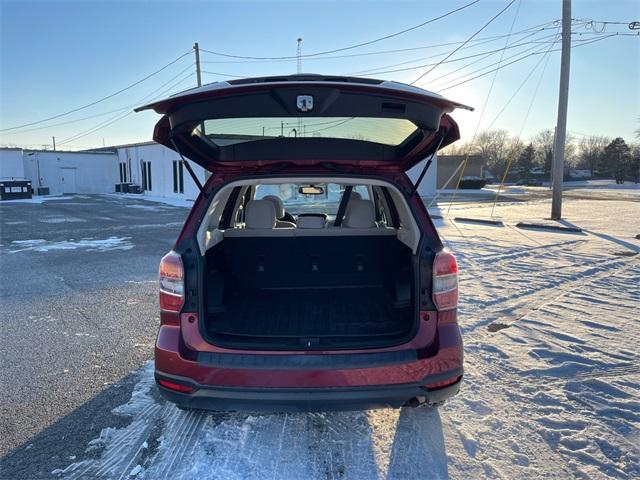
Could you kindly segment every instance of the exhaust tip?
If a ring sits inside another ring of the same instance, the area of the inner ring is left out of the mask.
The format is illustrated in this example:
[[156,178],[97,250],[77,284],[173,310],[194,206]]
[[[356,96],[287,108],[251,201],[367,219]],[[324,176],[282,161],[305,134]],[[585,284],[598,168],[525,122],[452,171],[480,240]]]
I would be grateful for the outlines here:
[[418,407],[426,402],[426,398],[421,396],[417,397],[414,397],[410,399],[407,403],[410,407],[414,408]]

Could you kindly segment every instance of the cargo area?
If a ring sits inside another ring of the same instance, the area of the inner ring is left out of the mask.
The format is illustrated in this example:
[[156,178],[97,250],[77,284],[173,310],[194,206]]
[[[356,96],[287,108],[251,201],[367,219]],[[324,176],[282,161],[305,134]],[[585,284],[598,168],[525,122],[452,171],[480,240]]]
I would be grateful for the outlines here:
[[207,252],[204,284],[206,291],[203,331],[210,342],[218,345],[241,348],[294,349],[321,348],[371,348],[400,343],[412,332],[415,318],[412,257],[410,249],[398,241],[395,235],[325,236],[313,237],[255,237],[227,238]]

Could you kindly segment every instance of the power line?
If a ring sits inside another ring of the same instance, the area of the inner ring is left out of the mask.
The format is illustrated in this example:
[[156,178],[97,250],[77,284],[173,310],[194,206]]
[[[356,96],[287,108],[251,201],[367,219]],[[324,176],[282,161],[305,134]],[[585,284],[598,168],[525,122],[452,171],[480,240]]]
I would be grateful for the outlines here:
[[[202,69],[202,73],[205,73],[213,75],[228,77],[235,78],[244,78],[244,76],[233,75],[231,74],[226,73],[214,72],[203,70]],[[205,63],[207,62],[203,62],[201,63]],[[201,51],[203,51],[202,48]]]
[[[420,28],[465,9],[479,2],[481,0],[473,0],[473,1],[455,9],[421,23],[400,31],[371,40],[348,46],[335,49],[318,52],[302,55],[301,58],[315,57],[353,49],[369,45],[398,36],[403,34]],[[236,55],[202,49],[200,50],[214,55],[231,58],[250,60],[296,60],[298,56],[288,56],[268,57]]]
[[[476,133],[480,125],[480,123],[483,117],[489,100],[494,87],[495,82],[498,74],[498,70],[496,70],[492,79],[489,90],[486,97],[481,110],[476,131]],[[522,0],[519,0],[515,14],[510,28],[510,32],[512,32],[520,10]],[[509,36],[505,43],[505,48],[501,52],[498,64],[499,66],[502,62],[504,57],[504,53],[509,44]]]
[[[103,116],[133,108],[139,105],[139,101],[138,102],[109,111],[99,113],[76,119],[58,123],[19,131],[20,132],[12,132],[12,134],[20,134],[40,130],[53,128],[59,126],[70,124]],[[194,67],[193,62],[177,74],[158,88],[152,94],[163,88],[167,85],[186,72]]]
[[0,129],[0,132],[8,131],[30,126],[56,119],[90,107],[102,102],[138,85],[159,73],[174,64],[187,55],[188,55],[192,52],[186,52],[164,66],[141,79],[115,92],[90,103],[73,109],[57,115],[36,121],[27,123],[21,125]]
[[[133,113],[133,109],[125,113],[117,115],[88,129],[78,133],[70,137],[59,142],[59,145],[63,145],[100,130],[127,117]],[[193,73],[189,73],[167,89],[164,90],[156,96],[161,97],[186,80],[192,77]],[[167,82],[166,82],[158,88],[135,103],[135,105],[138,105],[154,95],[160,90],[176,78],[174,77]],[[193,64],[188,67],[193,68]]]
[[[431,85],[435,84],[445,78],[464,70],[472,65],[482,61],[493,54],[489,54],[479,58],[460,67],[456,69],[450,71],[430,80]],[[538,48],[538,46],[534,44],[533,46],[519,51],[512,56],[506,58],[508,59],[529,52]],[[475,71],[480,71],[491,66],[495,65],[499,62],[494,63],[483,67]],[[466,73],[456,78],[463,78],[472,73]],[[434,87],[430,89],[435,90]]]
[[[449,83],[458,81],[459,80],[492,67],[499,64],[501,62],[494,62],[473,71],[465,73],[449,81]],[[469,63],[459,68],[438,77],[432,80],[433,83],[443,78],[456,73],[479,61],[483,60],[483,58],[474,61]],[[529,52],[536,50],[537,46],[534,45],[533,47],[522,50],[506,58],[506,60],[512,59]],[[540,54],[545,52],[545,48],[542,48],[532,54]],[[581,42],[592,41],[590,40],[576,40],[576,43]],[[559,34],[556,34],[551,36],[556,37],[556,41]],[[487,73],[494,72],[492,71]]]
[[[493,119],[486,128],[486,130],[490,130],[491,128],[517,95],[523,87],[528,81],[540,65],[544,60],[544,65],[540,79],[535,90],[534,97],[536,95],[542,79],[546,70],[547,65],[550,58],[550,52],[557,42],[557,39],[534,66],[502,108]],[[529,115],[530,107],[525,116],[525,120]]]
[[511,6],[516,0],[511,0],[505,7],[487,22],[478,30],[474,33],[457,48],[455,49],[447,56],[437,64],[416,78],[411,84],[412,85],[416,83],[427,75],[437,67],[437,66],[450,57],[457,51],[465,45],[488,26]]
[[[453,85],[447,86],[438,90],[440,92],[453,88],[486,75],[496,70],[494,69]],[[544,53],[543,51],[538,51],[526,55],[513,61],[503,65],[496,69],[501,69],[511,65],[527,58]],[[603,37],[586,41],[578,45],[573,45],[572,48],[577,48],[583,46],[601,41],[618,35],[612,34]],[[560,51],[559,49],[549,51],[554,52]]]
[[[516,139],[515,146],[519,143],[533,106],[543,79],[553,45],[545,54],[542,58],[546,57],[546,61],[532,96],[521,126],[520,130]],[[516,150],[514,146],[506,164],[505,169],[494,200],[491,212],[491,217],[493,217],[495,207],[505,180],[515,156]],[[506,107],[511,101],[513,96],[507,103],[498,116],[502,113]],[[516,90],[514,96],[515,96],[522,85]],[[537,64],[531,72],[532,74],[536,67],[537,69]]]
[[[476,138],[490,98],[497,76],[497,70],[496,73],[493,77],[483,103],[478,120],[472,138],[471,142],[474,143]],[[467,148],[461,171],[447,213],[449,212],[454,201],[456,193],[459,187],[467,165],[468,165],[469,149]],[[512,32],[519,13],[522,0],[519,0],[515,14],[510,27],[510,32]],[[496,18],[510,7],[513,1],[508,5],[492,19],[488,22],[490,23]],[[498,63],[502,62],[504,54],[504,49],[501,53],[500,59]],[[509,43],[509,36],[505,43],[505,50]]]
[[[368,70],[356,72],[350,75],[373,75],[391,73],[414,70],[431,66],[452,63],[482,56],[489,56],[495,53],[499,53],[509,49],[515,48],[532,44],[547,43],[555,43],[553,42],[542,42],[544,39],[556,37],[557,33],[549,36],[541,37],[538,40],[515,44],[510,45],[492,50],[477,53],[444,61],[440,61],[435,63],[425,64],[389,70]],[[439,54],[419,59],[422,60],[439,56],[444,54]],[[528,36],[536,34],[534,32]],[[417,61],[419,60],[412,60],[411,62]],[[405,64],[410,62],[403,62]],[[474,46],[470,48],[476,48]]]
[[[463,44],[463,40],[460,41],[439,43],[413,47],[357,53],[340,55],[333,55],[308,58],[308,61],[326,60],[348,58],[381,55],[436,48]],[[261,63],[268,63],[291,62],[297,60],[293,58],[274,60],[230,60],[208,61],[202,61],[203,64],[238,64]],[[558,20],[554,20],[529,27],[520,31],[513,33],[515,35],[528,33],[534,31],[538,32],[557,28],[555,26],[551,27],[546,27],[553,24]],[[478,42],[485,43],[501,39],[508,35],[504,34],[477,38],[470,43]],[[206,51],[201,49],[201,53]]]

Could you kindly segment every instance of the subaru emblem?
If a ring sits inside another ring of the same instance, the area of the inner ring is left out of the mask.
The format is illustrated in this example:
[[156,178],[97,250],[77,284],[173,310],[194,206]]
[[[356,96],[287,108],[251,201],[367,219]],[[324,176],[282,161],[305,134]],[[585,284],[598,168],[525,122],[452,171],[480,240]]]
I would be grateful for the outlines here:
[[303,112],[307,112],[312,110],[313,108],[313,96],[309,95],[298,95],[297,98],[297,107],[299,111]]

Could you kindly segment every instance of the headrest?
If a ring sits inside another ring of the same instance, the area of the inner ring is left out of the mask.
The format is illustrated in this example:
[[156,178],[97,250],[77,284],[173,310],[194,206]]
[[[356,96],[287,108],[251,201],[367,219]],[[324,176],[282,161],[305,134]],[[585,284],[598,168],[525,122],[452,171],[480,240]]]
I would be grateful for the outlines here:
[[357,199],[351,199],[349,205],[350,205],[345,215],[342,225],[348,228],[372,228],[376,226],[375,219],[375,212],[373,203],[369,200]]
[[280,198],[274,195],[268,195],[264,197],[263,196],[263,200],[267,200],[271,201],[274,205],[276,213],[276,218],[280,218],[284,217],[285,213],[285,210],[283,202]]
[[321,229],[325,227],[326,221],[324,217],[319,215],[300,215],[297,220],[297,228],[302,229]]
[[264,200],[252,200],[247,203],[244,210],[245,214],[245,227],[248,229],[273,229],[276,223],[276,211],[274,205],[271,201],[262,199]]
[[355,191],[352,191],[349,198],[351,202],[351,200],[360,200],[362,199],[362,195],[359,193]]

